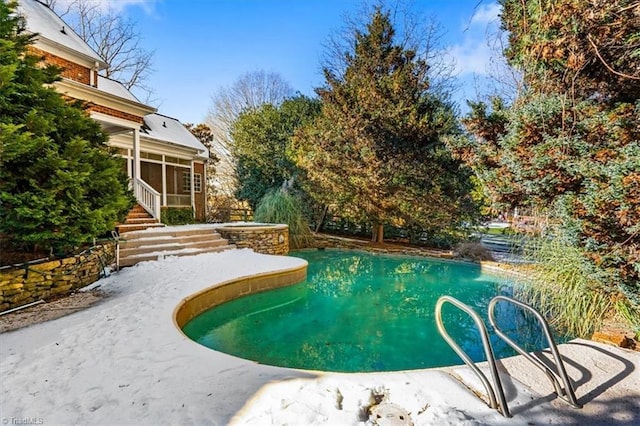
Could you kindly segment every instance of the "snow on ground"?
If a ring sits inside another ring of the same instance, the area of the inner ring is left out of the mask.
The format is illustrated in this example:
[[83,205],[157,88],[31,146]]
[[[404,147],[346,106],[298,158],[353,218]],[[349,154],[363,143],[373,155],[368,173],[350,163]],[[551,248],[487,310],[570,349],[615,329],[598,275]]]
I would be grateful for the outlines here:
[[[183,298],[199,290],[234,278],[299,266],[306,261],[297,258],[262,255],[246,249],[179,258],[171,257],[125,269],[94,284],[111,295],[106,301],[70,316],[0,335],[0,417],[3,424],[248,424],[252,425],[275,424],[307,425],[342,424],[365,424],[368,420],[368,409],[376,400],[407,413],[414,424],[463,425],[491,424],[572,423],[572,416],[543,404],[530,405],[534,396],[524,391],[527,409],[512,419],[505,419],[476,397],[444,370],[428,370],[388,373],[350,374],[312,372],[265,366],[208,349],[186,338],[173,324],[173,311]],[[629,375],[617,373],[620,380]],[[639,365],[636,357],[631,365]]]

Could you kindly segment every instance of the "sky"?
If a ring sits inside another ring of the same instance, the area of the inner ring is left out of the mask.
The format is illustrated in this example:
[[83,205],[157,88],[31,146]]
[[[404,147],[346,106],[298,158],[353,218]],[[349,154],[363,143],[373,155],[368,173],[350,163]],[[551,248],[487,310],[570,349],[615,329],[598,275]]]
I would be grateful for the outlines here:
[[[359,0],[94,0],[103,2],[117,9],[124,17],[137,21],[143,47],[154,52],[153,71],[146,84],[155,90],[149,103],[157,107],[160,113],[177,118],[183,122],[199,123],[204,120],[212,104],[211,97],[221,88],[230,86],[246,73],[260,70],[277,73],[297,91],[306,95],[314,95],[314,88],[321,86],[324,81],[321,71],[321,59],[330,36],[344,27],[346,17],[354,17],[364,4]],[[443,29],[443,42],[447,47],[449,57],[456,63],[456,73],[460,88],[453,97],[464,113],[467,98],[476,98],[476,88],[491,71],[489,64],[492,55],[487,44],[487,35],[493,33],[499,24],[499,8],[495,0],[410,0],[405,2],[417,16],[433,16]]]

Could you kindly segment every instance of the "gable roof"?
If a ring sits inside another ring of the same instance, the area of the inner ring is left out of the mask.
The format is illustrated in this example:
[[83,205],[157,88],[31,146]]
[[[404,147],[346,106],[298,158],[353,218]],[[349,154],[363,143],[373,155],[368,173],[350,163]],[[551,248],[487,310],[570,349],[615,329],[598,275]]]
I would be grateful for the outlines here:
[[20,0],[16,11],[25,18],[27,31],[39,34],[38,39],[45,39],[57,46],[66,50],[70,50],[92,62],[98,62],[100,69],[107,68],[108,64],[100,58],[100,56],[68,25],[52,10],[46,5],[36,0]]
[[[25,18],[27,32],[38,34],[37,39],[45,44],[53,45],[61,49],[91,62],[97,62],[100,70],[109,67],[88,44],[48,6],[36,0],[19,0],[17,12]],[[191,149],[197,152],[196,156],[202,159],[209,159],[209,150],[177,119],[159,114],[152,113],[144,116],[144,124],[141,128],[141,135],[157,141]],[[69,84],[89,90],[96,94],[101,92],[128,102],[144,108],[146,112],[156,109],[142,103],[120,82],[98,75],[96,87],[82,85],[70,81]]]
[[149,137],[158,141],[169,143],[197,150],[199,153],[199,157],[208,158],[209,152],[207,148],[177,119],[156,113],[154,114],[149,114],[144,117],[144,125],[141,129],[141,136]]
[[106,92],[112,95],[134,102],[141,103],[123,84],[115,80],[99,75],[98,74],[97,88],[102,91]]

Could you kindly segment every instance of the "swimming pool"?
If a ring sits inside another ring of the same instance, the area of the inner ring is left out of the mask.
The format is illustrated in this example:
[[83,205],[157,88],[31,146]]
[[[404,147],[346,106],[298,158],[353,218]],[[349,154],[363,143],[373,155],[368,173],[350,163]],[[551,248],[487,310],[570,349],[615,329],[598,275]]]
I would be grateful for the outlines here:
[[[222,304],[199,315],[182,327],[185,334],[199,343],[216,350],[264,364],[314,370],[352,372],[392,371],[436,367],[461,364],[460,360],[439,335],[434,317],[435,302],[441,295],[450,295],[471,306],[486,319],[487,304],[497,294],[511,295],[511,284],[507,279],[482,272],[478,265],[417,257],[378,255],[355,251],[326,250],[294,252],[290,255],[306,259],[309,263],[306,281],[296,285],[247,296]],[[462,312],[450,306],[444,306],[443,318],[449,332],[474,361],[484,360],[484,352],[472,319]],[[532,343],[525,346],[527,350],[542,349],[542,338],[535,322],[511,306],[499,306],[496,311],[498,322],[503,330],[517,332]],[[498,338],[492,335],[492,344],[497,357],[513,355],[511,349]]]

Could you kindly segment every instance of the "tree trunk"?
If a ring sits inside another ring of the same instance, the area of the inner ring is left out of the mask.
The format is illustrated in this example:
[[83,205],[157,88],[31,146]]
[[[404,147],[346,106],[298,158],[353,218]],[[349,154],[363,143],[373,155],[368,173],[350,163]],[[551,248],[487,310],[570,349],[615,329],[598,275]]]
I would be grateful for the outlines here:
[[375,243],[383,243],[384,237],[384,230],[383,226],[385,226],[381,223],[373,223],[372,230],[372,239],[371,241]]
[[379,243],[383,243],[384,239],[384,231],[383,224],[381,223],[378,224],[377,241]]
[[322,214],[316,225],[315,229],[315,233],[318,233],[323,223],[325,218],[328,211],[328,206],[325,206],[323,210]]

